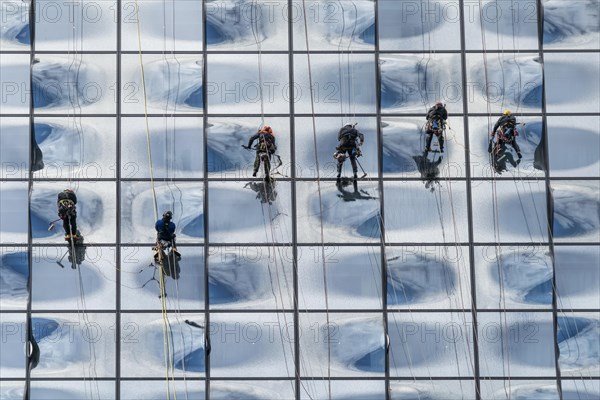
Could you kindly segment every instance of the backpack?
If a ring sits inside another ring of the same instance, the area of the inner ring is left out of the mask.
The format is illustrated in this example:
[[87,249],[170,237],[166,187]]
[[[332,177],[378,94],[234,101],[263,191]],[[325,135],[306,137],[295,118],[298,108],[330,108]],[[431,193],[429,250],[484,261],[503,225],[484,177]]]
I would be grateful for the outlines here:
[[354,127],[348,126],[344,126],[340,131],[338,135],[338,138],[341,143],[345,145],[353,145],[355,144],[358,137],[358,132]]
[[260,132],[259,137],[259,143],[258,145],[260,149],[260,147],[265,145],[266,143],[267,150],[273,152],[276,150],[275,139],[274,135],[271,134],[266,132]]

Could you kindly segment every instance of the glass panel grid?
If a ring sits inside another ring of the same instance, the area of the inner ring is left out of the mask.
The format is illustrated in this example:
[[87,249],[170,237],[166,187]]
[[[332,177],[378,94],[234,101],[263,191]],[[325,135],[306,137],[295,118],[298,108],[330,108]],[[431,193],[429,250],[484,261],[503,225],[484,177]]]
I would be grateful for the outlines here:
[[[2,256],[2,394],[28,386],[33,396],[123,398],[165,398],[164,329],[172,331],[166,347],[174,368],[171,394],[220,398],[252,393],[261,398],[403,398],[407,394],[453,398],[508,398],[543,393],[551,398],[593,398],[600,394],[598,361],[573,349],[596,346],[600,313],[597,282],[600,238],[598,148],[600,108],[596,90],[600,43],[597,32],[598,15],[586,1],[395,1],[388,0],[248,2],[143,2],[138,13],[145,91],[141,79],[135,2],[36,2],[35,31],[30,31],[28,2],[2,0],[1,58],[3,95],[0,119],[2,147],[0,248]],[[179,281],[166,276],[164,297],[159,298],[161,277],[151,265],[154,213],[151,179],[155,179],[159,213],[173,209],[183,261]],[[423,113],[438,99],[446,103],[450,113],[445,159],[437,167],[440,180],[428,185],[424,160],[415,159],[423,146]],[[264,122],[274,126],[283,163],[275,192],[251,177],[254,155],[238,147]],[[523,159],[499,175],[490,168],[485,145],[495,119],[508,107],[517,115]],[[337,128],[354,121],[366,137],[360,166],[368,175],[357,187],[336,185],[334,151]],[[68,187],[78,192],[78,223],[87,245],[84,260],[68,261],[60,221],[52,232],[46,229],[55,218],[55,194]],[[29,371],[21,349],[29,322],[42,351],[39,366]],[[59,346],[66,349],[54,364],[45,357]],[[43,153],[43,168],[27,147]],[[317,115],[314,144],[311,102]],[[309,44],[304,43],[306,9]],[[56,379],[54,369],[68,370]]]

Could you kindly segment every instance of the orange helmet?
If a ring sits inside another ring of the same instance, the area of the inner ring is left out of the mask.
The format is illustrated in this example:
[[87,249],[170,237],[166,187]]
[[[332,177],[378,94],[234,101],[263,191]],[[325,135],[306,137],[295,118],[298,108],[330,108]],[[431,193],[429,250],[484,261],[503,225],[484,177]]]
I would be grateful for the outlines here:
[[274,134],[272,128],[270,126],[266,125],[261,129],[260,133],[261,132],[268,133],[272,135]]

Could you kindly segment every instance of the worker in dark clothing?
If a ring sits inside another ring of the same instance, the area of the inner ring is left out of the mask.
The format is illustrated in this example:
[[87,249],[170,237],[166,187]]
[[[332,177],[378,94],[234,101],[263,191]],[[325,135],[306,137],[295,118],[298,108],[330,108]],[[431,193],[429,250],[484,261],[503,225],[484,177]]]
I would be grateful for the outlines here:
[[[275,137],[273,131],[271,127],[266,125],[248,140],[248,146],[242,146],[247,149],[251,149],[255,140],[258,140],[258,143],[256,147],[256,156],[253,168],[253,177],[256,177],[258,171],[260,167],[260,163],[261,159],[260,157],[262,153],[267,153],[270,159],[277,149]],[[269,171],[265,171],[265,176],[266,174],[268,178]]]
[[338,141],[339,143],[333,156],[337,161],[337,181],[341,181],[341,173],[342,167],[346,159],[349,157],[351,162],[353,173],[353,177],[356,181],[358,168],[356,158],[362,155],[360,148],[364,142],[364,135],[355,128],[355,125],[347,124],[338,131]]
[[[517,124],[516,119],[512,114],[510,110],[505,110],[502,117],[500,117],[494,126],[490,135],[490,139],[488,147],[488,152],[491,153],[494,145],[500,143],[509,144],[512,146],[517,153],[518,158],[521,159],[522,157],[521,151],[517,143],[516,138],[518,134],[516,127]],[[495,144],[494,143],[494,137],[495,139]]]
[[170,242],[176,237],[175,232],[176,226],[171,220],[173,215],[171,211],[166,211],[163,215],[161,219],[157,220],[155,224],[155,228],[157,232],[158,239],[163,241]]
[[[157,237],[163,249],[166,249],[172,246],[172,250],[178,260],[181,259],[181,255],[177,250],[175,245],[175,241],[176,233],[175,235],[176,225],[171,221],[173,216],[172,211],[166,211],[163,215],[161,219],[157,220],[155,224],[155,228],[157,232]],[[152,249],[156,251],[154,257],[156,262],[158,259],[158,255],[157,248],[155,247]]]
[[63,228],[65,232],[65,240],[77,240],[79,235],[76,222],[77,214],[76,210],[77,198],[73,190],[69,189],[66,189],[58,194],[57,206],[58,208],[58,216],[63,220]]
[[434,133],[438,140],[440,153],[444,153],[444,137],[443,133],[445,129],[445,123],[448,117],[448,114],[444,104],[438,101],[434,106],[430,108],[426,116],[427,121],[426,130],[427,137],[426,142],[425,152],[431,151],[431,144]]

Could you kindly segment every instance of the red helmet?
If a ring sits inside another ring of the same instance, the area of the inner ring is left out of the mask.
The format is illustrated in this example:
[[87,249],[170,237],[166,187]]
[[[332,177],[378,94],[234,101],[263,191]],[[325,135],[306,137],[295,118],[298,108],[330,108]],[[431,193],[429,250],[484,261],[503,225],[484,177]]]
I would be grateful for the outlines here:
[[444,104],[441,102],[437,102],[436,105],[436,107],[444,107]]
[[272,135],[274,135],[273,131],[271,127],[267,125],[265,125],[261,130],[260,132],[268,133]]

